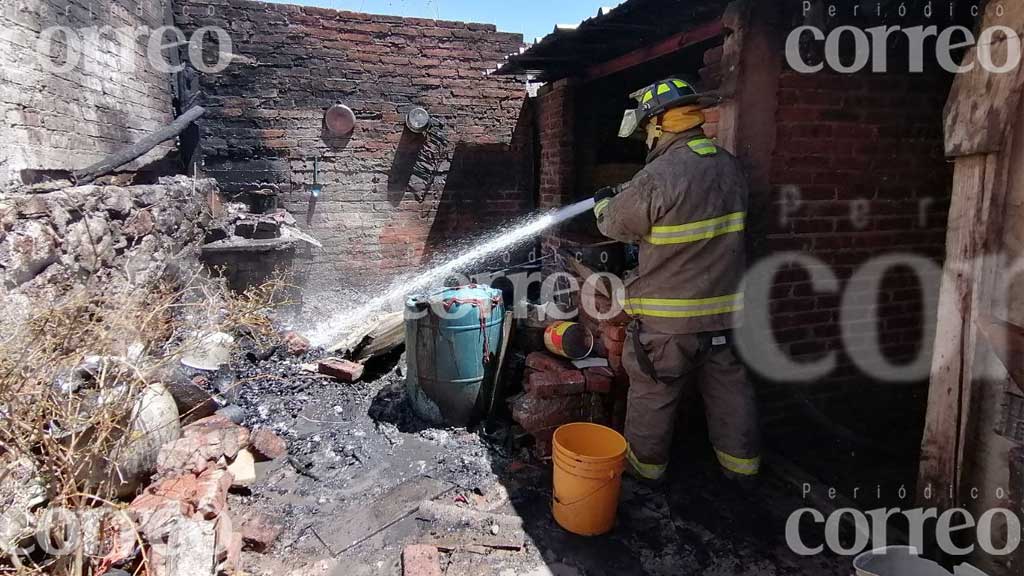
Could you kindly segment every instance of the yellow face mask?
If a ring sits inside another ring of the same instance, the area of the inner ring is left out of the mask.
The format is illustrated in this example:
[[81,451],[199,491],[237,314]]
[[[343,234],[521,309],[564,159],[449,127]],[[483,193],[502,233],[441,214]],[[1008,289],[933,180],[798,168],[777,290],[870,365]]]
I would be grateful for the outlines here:
[[653,149],[664,133],[682,133],[702,125],[706,122],[705,115],[698,106],[684,106],[669,110],[646,124],[647,144],[649,149]]

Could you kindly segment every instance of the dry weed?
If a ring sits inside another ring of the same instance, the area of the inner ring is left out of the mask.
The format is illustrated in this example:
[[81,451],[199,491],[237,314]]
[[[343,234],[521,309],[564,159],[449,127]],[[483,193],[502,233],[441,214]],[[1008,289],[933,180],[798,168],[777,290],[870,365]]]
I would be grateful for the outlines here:
[[[117,456],[139,439],[127,434],[132,413],[142,393],[165,368],[195,346],[203,335],[216,331],[248,336],[261,343],[277,338],[269,317],[273,309],[285,303],[281,295],[287,293],[287,283],[280,277],[240,295],[230,293],[221,282],[195,276],[178,288],[167,286],[121,292],[96,285],[72,293],[20,325],[6,327],[0,341],[0,466],[0,487],[11,462],[27,460],[34,465],[47,489],[48,508],[89,509],[107,501],[123,508],[124,502],[117,502]],[[102,566],[102,559],[83,558],[81,550],[67,557],[47,559],[7,571],[0,560],[0,573],[39,574],[93,574],[92,568]]]

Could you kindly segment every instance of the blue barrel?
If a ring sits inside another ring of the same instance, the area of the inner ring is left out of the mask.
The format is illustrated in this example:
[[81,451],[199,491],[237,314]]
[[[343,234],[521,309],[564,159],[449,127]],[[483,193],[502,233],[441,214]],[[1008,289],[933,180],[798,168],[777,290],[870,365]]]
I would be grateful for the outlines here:
[[443,290],[430,296],[413,296],[407,301],[405,312],[406,343],[408,371],[406,386],[413,410],[422,418],[437,425],[468,426],[489,402],[496,357],[501,345],[504,310],[501,291],[481,284]]

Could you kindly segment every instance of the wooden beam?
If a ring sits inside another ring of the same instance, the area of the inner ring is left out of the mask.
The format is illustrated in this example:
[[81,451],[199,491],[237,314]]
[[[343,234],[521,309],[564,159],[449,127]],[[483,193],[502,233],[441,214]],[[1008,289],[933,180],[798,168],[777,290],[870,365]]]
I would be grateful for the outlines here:
[[170,124],[150,133],[134,144],[123,148],[87,168],[73,172],[73,181],[78,185],[88,184],[98,178],[107,174],[147,153],[158,145],[168,140],[175,138],[191,124],[205,113],[205,108],[196,105],[177,118]]
[[[958,498],[962,461],[963,443],[969,411],[973,374],[974,324],[971,320],[975,298],[975,285],[970,271],[980,251],[977,239],[978,226],[984,227],[982,208],[988,161],[986,154],[957,159],[947,233],[947,253],[941,285],[926,421],[923,439],[917,493],[922,502],[945,509],[955,506]],[[928,490],[934,498],[926,501],[922,495]]]
[[690,30],[679,33],[652,45],[643,47],[603,63],[591,66],[584,74],[584,81],[591,81],[611,75],[679,51],[695,44],[709,40],[723,34],[725,30],[721,20],[714,20]]
[[[978,62],[978,49],[972,48],[965,56],[962,65],[974,67],[969,71],[956,75],[945,112],[945,147],[947,156],[964,156],[999,151],[1005,143],[1005,131],[1014,119],[1021,93],[1021,86],[1024,81],[1024,65],[1005,72],[990,72]],[[996,26],[1006,26],[1016,31],[1019,36],[1024,34],[1024,3],[1018,2],[1007,3],[991,2],[986,8],[980,29],[984,30]],[[1001,34],[994,37],[991,45],[986,47],[991,53],[991,61],[998,66],[1008,61],[1008,43]]]

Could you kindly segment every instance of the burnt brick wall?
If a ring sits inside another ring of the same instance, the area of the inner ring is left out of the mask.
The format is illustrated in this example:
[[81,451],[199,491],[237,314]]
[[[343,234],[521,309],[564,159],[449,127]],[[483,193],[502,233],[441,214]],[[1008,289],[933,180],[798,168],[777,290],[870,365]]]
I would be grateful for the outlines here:
[[[840,319],[840,299],[855,271],[873,258],[901,251],[923,256],[942,266],[952,170],[943,153],[942,111],[952,79],[945,73],[901,74],[838,74],[825,72],[805,75],[787,69],[780,78],[777,119],[777,140],[771,168],[773,195],[762,252],[797,251],[817,258],[840,279],[839,293],[824,293],[814,290],[806,269],[786,268],[776,276],[770,303],[775,338],[795,360],[814,360],[831,351],[838,352],[838,369],[814,388],[813,393],[843,411],[850,397],[872,394],[862,386],[872,381],[852,364],[841,336],[840,323],[863,324],[868,320],[854,312]],[[882,351],[895,365],[913,358],[922,347],[929,349],[933,343],[924,341],[922,329],[926,305],[933,315],[935,303],[924,303],[917,275],[905,268],[896,268],[884,275],[879,295],[865,294],[863,299],[877,298]],[[889,390],[920,397],[924,389],[889,384]],[[768,417],[785,417],[787,412],[768,408]],[[914,402],[915,409],[923,409],[924,402]]]
[[[130,36],[144,27],[153,30],[163,26],[168,13],[167,0],[4,0],[0,5],[0,183],[0,187],[21,183],[22,170],[65,170],[81,168],[100,160],[103,156],[170,121],[172,113],[171,75],[159,71],[146,58],[148,34]],[[73,32],[71,41],[62,33],[55,34],[50,55],[37,52],[41,35],[55,27],[64,27]],[[167,153],[172,145],[166,143],[135,163],[140,166]],[[54,68],[68,64],[67,71],[47,71],[42,58],[51,55]]]
[[[310,253],[307,293],[341,284],[358,285],[413,269],[450,242],[526,212],[533,207],[532,129],[523,79],[485,75],[522,44],[521,35],[498,32],[490,25],[383,16],[240,0],[184,0],[176,6],[176,20],[187,32],[202,26],[222,26],[230,32],[234,52],[249,60],[236,62],[221,74],[200,74],[197,87],[209,112],[200,123],[205,173],[217,179],[227,192],[239,193],[270,185],[279,189],[284,206],[306,223],[309,185],[313,183],[315,157],[319,156],[319,181],[324,188],[308,230],[325,246]],[[422,181],[409,175],[424,144],[423,138],[405,129],[405,114],[420,105],[445,122],[449,147],[438,163],[432,186],[425,190]],[[358,125],[348,138],[332,138],[323,129],[323,113],[333,104],[345,104],[355,111]]]
[[574,100],[576,96],[573,83],[568,78],[543,87],[537,97],[537,120],[540,157],[539,190],[539,205],[543,208],[555,208],[570,204],[575,187],[575,163],[576,153],[574,149],[575,127],[575,109]]

